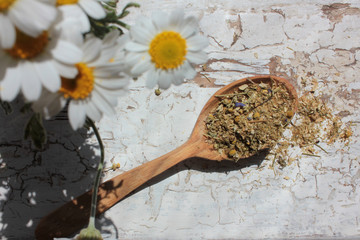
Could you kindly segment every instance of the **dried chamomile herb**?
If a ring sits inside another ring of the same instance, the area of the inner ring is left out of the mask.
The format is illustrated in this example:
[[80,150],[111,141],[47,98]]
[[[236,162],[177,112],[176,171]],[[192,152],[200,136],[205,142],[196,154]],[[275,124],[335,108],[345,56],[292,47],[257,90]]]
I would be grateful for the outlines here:
[[207,131],[206,133],[207,141],[221,154],[226,154],[231,160],[238,161],[239,159],[248,157],[253,155],[264,149],[273,147],[281,137],[283,131],[294,114],[293,109],[294,101],[283,84],[273,81],[256,83],[251,81],[247,84],[243,84],[233,93],[217,96],[220,100],[215,110],[210,113],[205,121]]
[[303,78],[302,83],[303,87],[309,80],[310,82],[309,91],[304,91],[298,102],[298,108],[296,117],[288,128],[290,135],[280,140],[276,146],[270,151],[270,155],[274,155],[273,163],[278,163],[281,168],[290,164],[295,160],[287,151],[293,147],[296,147],[300,149],[303,155],[313,157],[321,157],[318,153],[319,151],[328,152],[319,144],[324,143],[331,144],[338,140],[345,142],[345,147],[349,142],[350,138],[352,135],[351,125],[344,126],[339,117],[332,115],[333,110],[322,100],[322,93],[318,91],[318,82],[314,79],[310,79],[310,80]]

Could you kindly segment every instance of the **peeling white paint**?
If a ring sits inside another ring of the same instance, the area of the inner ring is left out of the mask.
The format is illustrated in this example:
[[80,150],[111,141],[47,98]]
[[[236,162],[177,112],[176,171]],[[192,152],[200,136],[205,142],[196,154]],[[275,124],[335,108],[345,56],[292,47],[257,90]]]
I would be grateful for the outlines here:
[[[280,74],[292,79],[301,94],[301,78],[310,75],[319,81],[319,90],[329,97],[328,102],[334,109],[334,113],[343,113],[342,122],[352,123],[353,137],[348,146],[338,142],[333,145],[319,143],[327,152],[319,151],[319,157],[301,156],[300,150],[295,148],[288,152],[298,159],[283,169],[270,169],[271,161],[266,159],[259,169],[255,164],[218,173],[215,169],[197,171],[202,167],[188,161],[186,166],[180,164],[163,179],[142,190],[118,203],[97,220],[105,239],[247,239],[324,238],[339,237],[360,238],[360,194],[359,95],[360,53],[359,49],[360,35],[359,16],[355,14],[346,14],[336,23],[329,20],[322,10],[323,5],[334,4],[329,0],[280,0],[268,1],[256,0],[234,1],[230,0],[184,1],[176,0],[166,1],[142,0],[140,9],[131,9],[131,14],[124,20],[131,24],[141,15],[151,16],[151,11],[161,8],[167,11],[178,8],[184,8],[187,14],[197,16],[200,20],[200,29],[209,39],[209,63],[201,73],[216,83],[214,87],[201,87],[194,81],[169,89],[157,97],[152,90],[144,88],[145,82],[142,78],[132,84],[128,95],[120,99],[115,116],[103,118],[97,125],[104,140],[106,151],[106,167],[111,167],[112,163],[120,163],[121,167],[115,171],[109,170],[104,175],[105,180],[160,156],[178,147],[188,139],[199,113],[208,99],[220,86],[241,78],[259,74]],[[41,217],[73,198],[91,188],[99,153],[95,137],[83,131],[73,132],[66,121],[59,120],[46,122],[49,144],[44,151],[34,151],[28,141],[22,141],[22,129],[28,117],[18,113],[14,119],[1,115],[0,140],[1,167],[0,172],[0,239],[34,239],[33,231]],[[360,7],[359,1],[336,1],[344,7]],[[120,1],[119,9],[128,2]],[[205,162],[198,165],[209,166]]]

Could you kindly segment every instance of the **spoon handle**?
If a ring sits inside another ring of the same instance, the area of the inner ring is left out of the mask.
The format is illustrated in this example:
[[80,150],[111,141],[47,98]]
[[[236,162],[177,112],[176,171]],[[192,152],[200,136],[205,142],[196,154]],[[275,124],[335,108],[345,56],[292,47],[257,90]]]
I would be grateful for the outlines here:
[[[180,162],[188,158],[195,156],[198,151],[197,142],[190,139],[187,142],[174,150],[162,156],[137,167],[131,170],[117,176],[103,183],[99,187],[97,209],[97,214],[101,214],[126,196],[151,179],[165,171]],[[49,240],[55,237],[66,237],[71,235],[80,230],[83,226],[87,224],[90,215],[91,199],[92,191],[88,191],[57,209],[53,212],[43,218],[38,225],[35,231],[36,240]]]

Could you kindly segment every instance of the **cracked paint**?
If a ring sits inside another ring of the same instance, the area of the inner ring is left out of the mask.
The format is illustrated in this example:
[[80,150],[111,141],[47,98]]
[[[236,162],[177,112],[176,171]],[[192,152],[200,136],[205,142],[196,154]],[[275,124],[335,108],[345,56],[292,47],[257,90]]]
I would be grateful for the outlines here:
[[[298,149],[290,149],[289,153],[296,158],[292,164],[284,168],[270,168],[272,158],[263,161],[259,166],[253,163],[238,167],[223,165],[219,168],[215,164],[202,161],[190,160],[177,165],[159,178],[149,182],[146,187],[117,204],[100,217],[97,221],[105,239],[224,239],[321,238],[340,237],[359,238],[360,192],[360,146],[360,114],[358,110],[360,101],[359,65],[360,53],[360,4],[356,1],[335,1],[325,0],[284,2],[279,0],[268,2],[258,0],[248,1],[197,1],[187,0],[155,1],[140,1],[141,8],[132,10],[126,19],[130,24],[141,15],[150,15],[161,3],[162,9],[184,8],[186,13],[198,17],[200,30],[209,40],[209,60],[207,64],[196,67],[198,74],[195,78],[180,86],[162,92],[160,96],[155,96],[154,91],[145,88],[144,79],[140,78],[130,86],[128,95],[120,99],[115,116],[105,118],[97,124],[106,148],[106,166],[111,166],[112,162],[120,163],[121,168],[115,171],[107,171],[104,175],[105,180],[173,150],[188,139],[200,111],[211,95],[220,87],[240,78],[261,74],[271,74],[287,78],[296,88],[300,95],[313,86],[303,86],[302,81],[316,79],[323,99],[343,122],[352,126],[353,134],[347,147],[341,141],[329,146],[326,142],[320,144],[327,152],[318,151],[320,157],[298,156]],[[73,132],[64,117],[46,123],[49,142],[44,150],[34,150],[30,142],[22,140],[22,129],[28,117],[19,114],[20,103],[15,103],[17,114],[14,120],[1,114],[3,125],[0,129],[0,209],[0,234],[3,239],[33,239],[33,231],[40,218],[67,201],[88,190],[91,186],[99,153],[95,137],[89,131]],[[119,9],[127,2],[120,2]]]

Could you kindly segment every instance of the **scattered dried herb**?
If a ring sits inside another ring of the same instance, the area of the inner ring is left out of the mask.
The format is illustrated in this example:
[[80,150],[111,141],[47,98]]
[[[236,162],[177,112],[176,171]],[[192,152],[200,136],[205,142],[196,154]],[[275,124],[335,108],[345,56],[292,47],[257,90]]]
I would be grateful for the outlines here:
[[[276,82],[268,83],[255,83],[251,81],[241,86],[233,93],[217,96],[220,100],[216,109],[208,115],[206,121],[207,134],[206,132],[207,141],[221,154],[226,154],[230,159],[237,161],[241,158],[250,156],[265,148],[269,148],[272,161],[270,168],[274,167],[275,162],[281,169],[291,164],[300,157],[320,157],[319,152],[328,153],[321,145],[334,143],[339,140],[348,144],[352,133],[350,124],[344,125],[338,117],[332,114],[333,110],[327,106],[318,90],[318,83],[315,78],[303,79],[301,83],[304,89],[298,103],[298,109],[295,115],[292,109],[293,102],[284,86]],[[300,154],[293,154],[292,148],[297,148],[301,150]],[[281,133],[286,130],[285,136]]]
[[294,114],[293,110],[294,102],[284,85],[275,81],[255,83],[249,79],[249,83],[241,85],[235,92],[228,94],[215,96],[221,99],[218,105],[207,117],[205,121],[207,130],[206,136],[209,143],[221,154],[226,154],[231,160],[238,161],[239,159],[248,157],[253,155],[264,149],[273,147],[282,136],[282,132],[289,123]]
[[[300,148],[302,156],[313,157],[321,157],[318,153],[319,150],[327,154],[327,151],[318,144],[322,143],[331,144],[338,140],[348,142],[352,134],[351,126],[344,126],[340,119],[332,114],[333,110],[322,100],[321,92],[318,92],[318,82],[313,78],[309,80],[305,78],[302,78],[302,82],[303,87],[310,87],[310,89],[304,92],[302,96],[299,99],[298,108],[296,116],[292,121],[288,128],[290,134],[282,138],[274,148],[270,151],[270,155],[274,155],[281,168],[290,164],[296,159],[288,153],[289,149],[296,147]],[[306,84],[310,81],[310,85]]]

